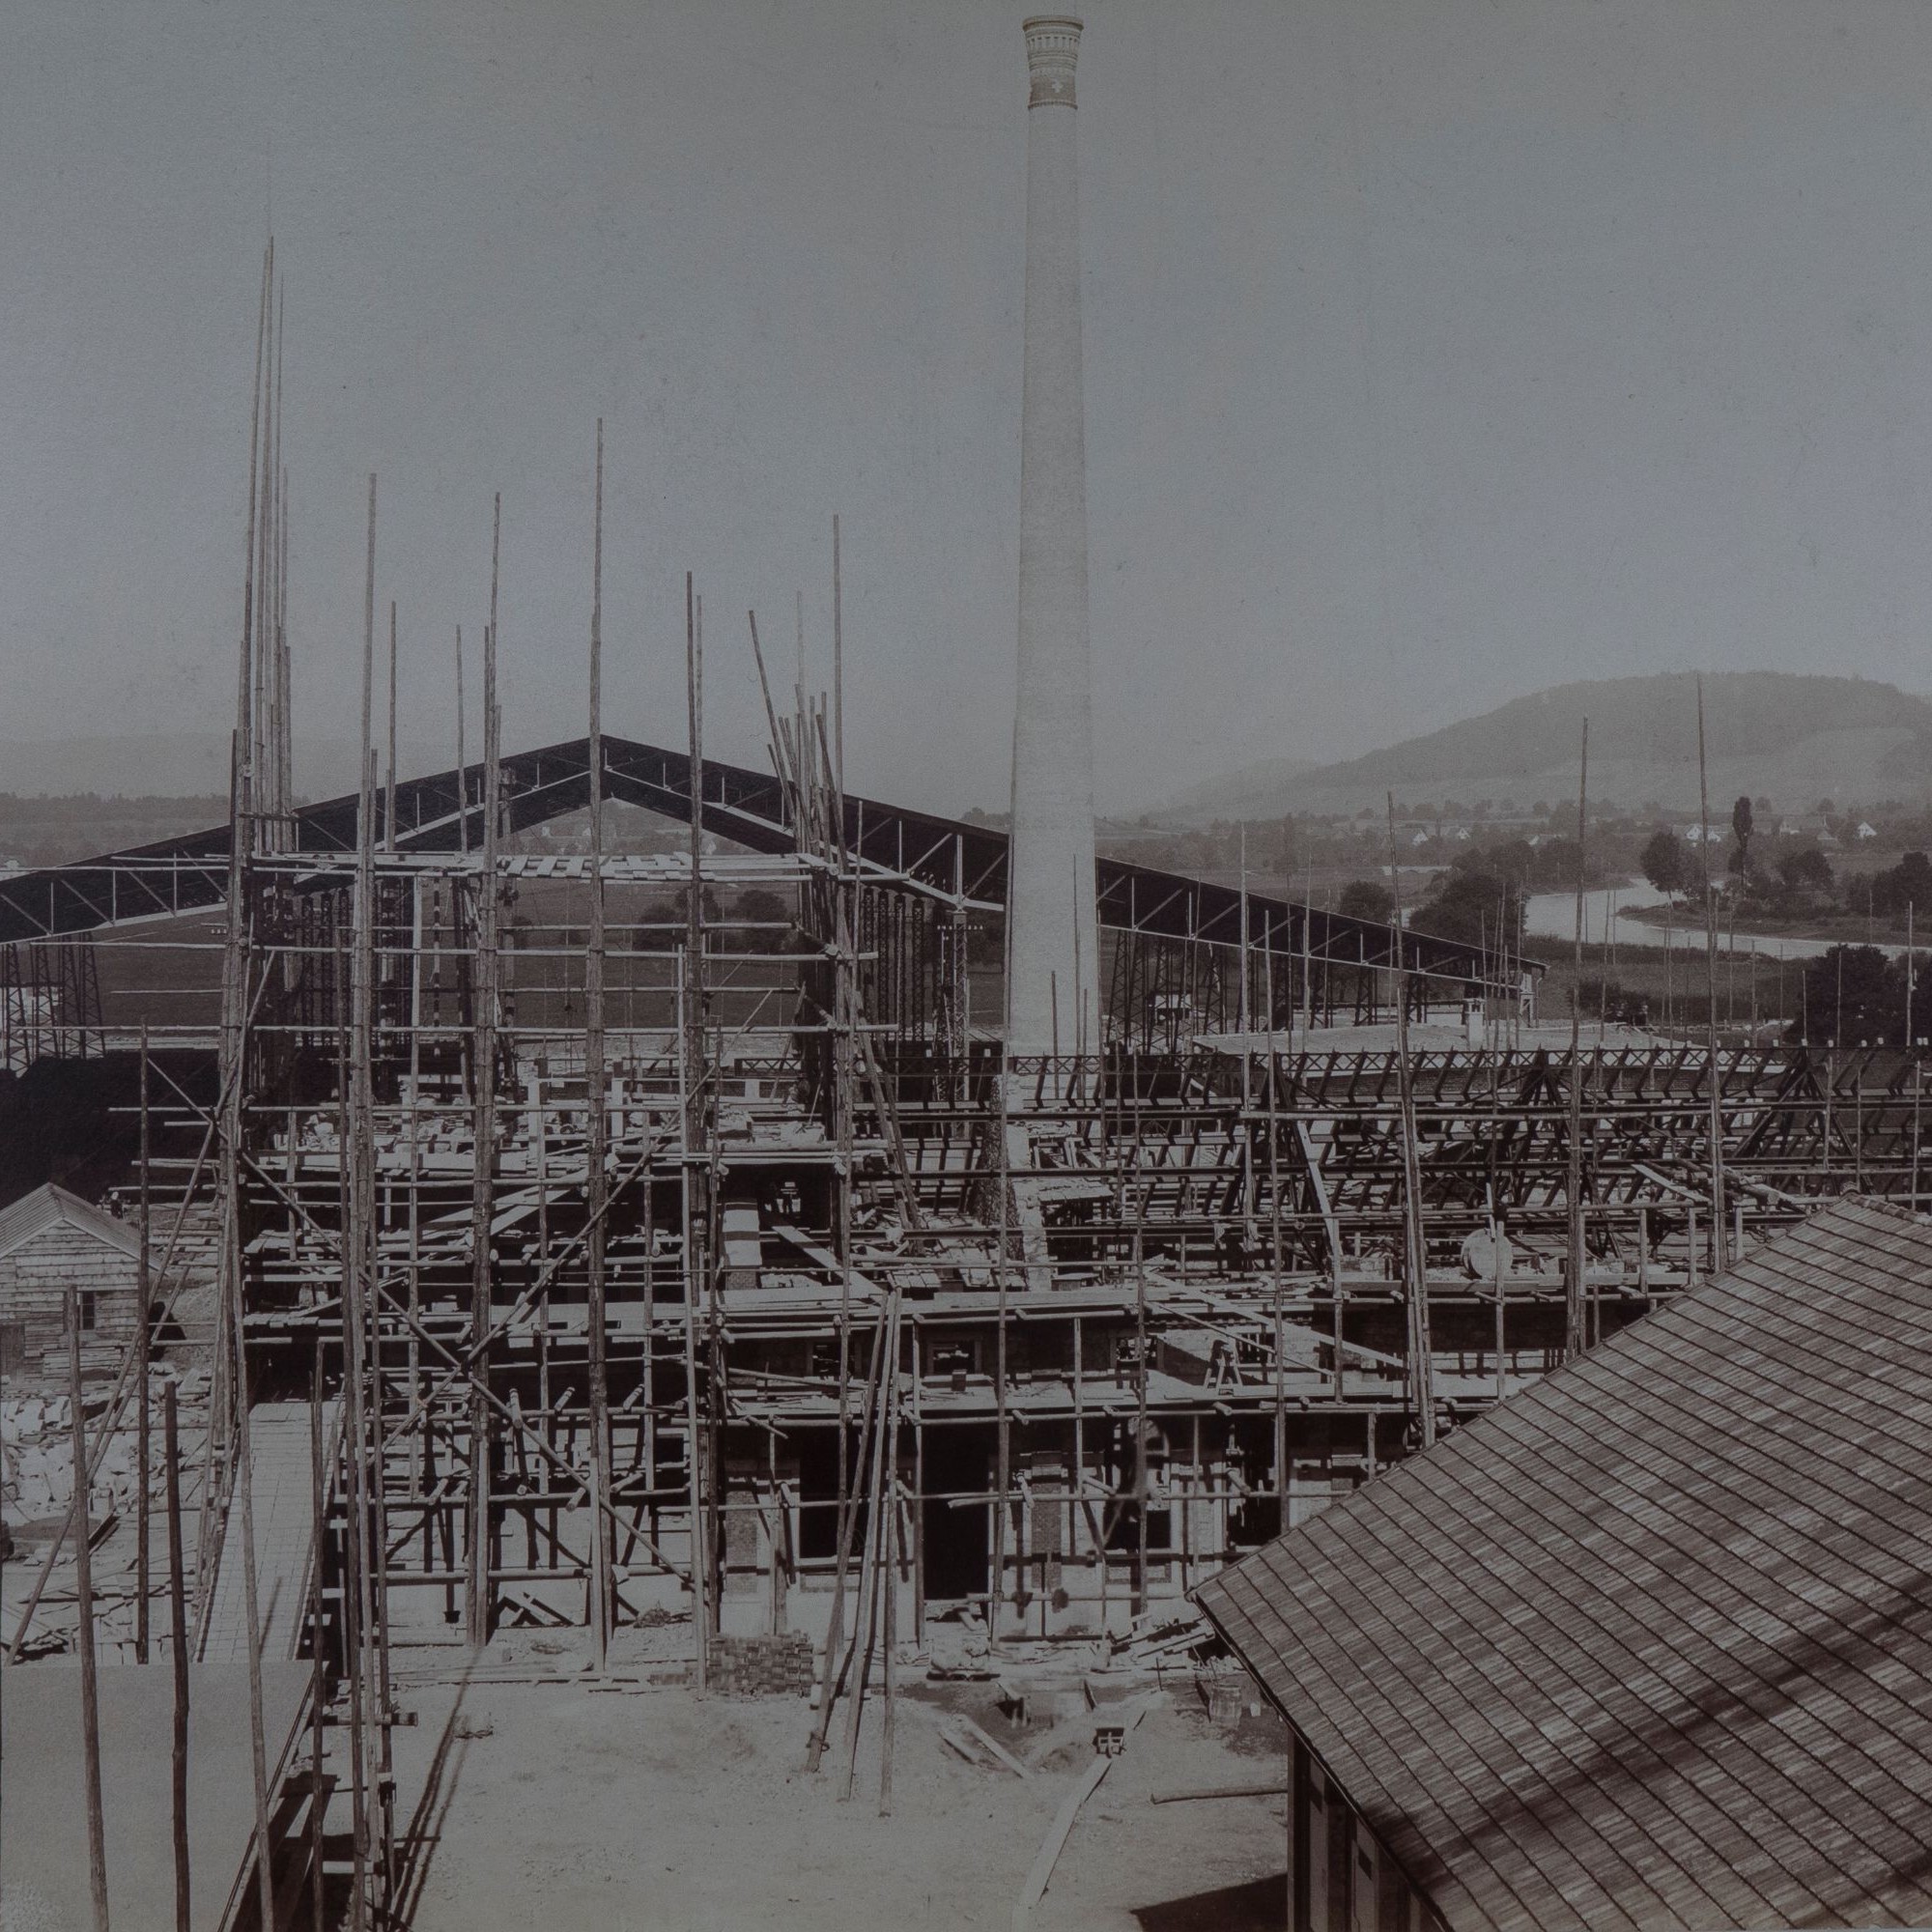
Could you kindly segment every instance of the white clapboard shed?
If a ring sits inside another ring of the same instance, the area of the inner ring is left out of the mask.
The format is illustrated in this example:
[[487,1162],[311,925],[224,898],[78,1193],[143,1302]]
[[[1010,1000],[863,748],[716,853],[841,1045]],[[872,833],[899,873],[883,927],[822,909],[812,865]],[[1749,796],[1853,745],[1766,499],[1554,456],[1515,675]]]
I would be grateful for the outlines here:
[[103,1344],[117,1347],[132,1335],[137,1318],[138,1235],[134,1229],[51,1182],[0,1210],[0,1372],[56,1368],[67,1338],[71,1297],[77,1289],[83,1349],[98,1355]]

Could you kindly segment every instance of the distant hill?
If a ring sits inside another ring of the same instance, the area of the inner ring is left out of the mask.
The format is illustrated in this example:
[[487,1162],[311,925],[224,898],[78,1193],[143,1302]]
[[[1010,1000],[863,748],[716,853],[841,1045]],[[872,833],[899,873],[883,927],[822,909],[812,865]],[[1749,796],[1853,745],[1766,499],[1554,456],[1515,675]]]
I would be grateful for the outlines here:
[[[1515,801],[1520,807],[1575,796],[1582,721],[1589,718],[1591,798],[1635,810],[1654,803],[1668,812],[1694,812],[1697,805],[1696,683],[1688,672],[1558,686],[1360,757],[1329,765],[1295,768],[1291,760],[1251,766],[1191,788],[1150,815],[1159,819],[1268,818],[1289,812],[1344,813],[1379,806],[1390,790],[1405,805]],[[1714,811],[1721,814],[1739,793],[1770,798],[1779,811],[1806,809],[1824,796],[1845,803],[1932,796],[1932,702],[1884,683],[1842,677],[1744,672],[1709,674],[1704,681],[1709,783]]]
[[1276,794],[1318,768],[1318,761],[1283,757],[1253,762],[1191,787],[1170,801],[1152,815],[1159,817],[1213,818],[1251,815],[1238,810],[1238,801]]

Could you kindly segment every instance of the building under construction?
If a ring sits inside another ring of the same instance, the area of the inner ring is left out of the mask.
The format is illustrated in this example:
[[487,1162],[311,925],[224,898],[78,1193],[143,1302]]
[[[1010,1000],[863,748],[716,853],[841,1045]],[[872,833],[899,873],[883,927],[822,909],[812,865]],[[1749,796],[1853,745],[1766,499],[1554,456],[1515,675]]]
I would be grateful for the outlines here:
[[[177,1452],[198,1510],[182,1599],[193,1654],[312,1660],[320,1704],[345,1694],[379,1740],[396,1659],[411,1646],[481,1646],[505,1623],[617,1628],[685,1624],[699,1685],[732,1638],[810,1637],[828,1694],[944,1618],[1003,1637],[1119,1630],[1712,1269],[1839,1188],[1918,1197],[1918,1064],[1899,1054],[1630,1038],[1593,1051],[1533,1019],[1533,971],[1510,947],[1475,948],[1094,855],[1072,108],[1077,22],[1032,22],[1019,685],[1011,835],[848,792],[839,697],[780,675],[753,625],[729,661],[764,688],[768,769],[705,756],[703,609],[687,586],[689,707],[665,746],[605,732],[599,707],[600,587],[586,585],[586,736],[522,753],[499,746],[495,606],[482,640],[482,756],[410,781],[377,751],[377,503],[371,479],[360,791],[298,807],[291,757],[279,360],[266,279],[231,822],[200,836],[0,883],[7,1066],[114,1112],[150,1318],[130,1347],[86,1352],[114,1392],[100,1442],[140,1419],[142,1563],[131,1655],[149,1651],[148,1494],[183,1470],[149,1461],[148,1361],[159,1350],[209,1370],[206,1415]],[[658,851],[612,850],[624,807],[685,829]],[[57,1543],[6,1641],[17,1659],[44,1623]]]

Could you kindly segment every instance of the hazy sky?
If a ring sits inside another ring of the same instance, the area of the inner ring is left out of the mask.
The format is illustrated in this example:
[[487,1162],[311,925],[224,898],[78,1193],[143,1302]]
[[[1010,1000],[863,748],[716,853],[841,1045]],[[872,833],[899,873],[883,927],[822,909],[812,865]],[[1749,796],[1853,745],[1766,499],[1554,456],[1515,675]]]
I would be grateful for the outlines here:
[[[380,595],[402,606],[404,735],[451,744],[451,627],[474,639],[485,612],[490,492],[505,493],[504,698],[511,746],[582,731],[593,420],[607,417],[611,728],[682,736],[682,570],[705,590],[714,750],[763,759],[744,611],[789,654],[794,587],[804,589],[815,679],[827,675],[831,513],[845,519],[849,762],[855,785],[941,810],[1004,803],[1014,653],[1025,89],[1020,6],[880,0],[668,6],[639,0],[14,0],[0,92],[0,737],[224,726],[232,700],[257,260],[270,204],[287,273],[298,730],[349,727],[360,634],[363,476],[381,471]],[[1932,690],[1932,10],[1918,0],[1262,0],[1250,5],[1106,0],[1088,8],[1080,105],[1096,730],[1102,805],[1139,803],[1256,756],[1341,757],[1559,679],[1679,668],[1843,668]]]

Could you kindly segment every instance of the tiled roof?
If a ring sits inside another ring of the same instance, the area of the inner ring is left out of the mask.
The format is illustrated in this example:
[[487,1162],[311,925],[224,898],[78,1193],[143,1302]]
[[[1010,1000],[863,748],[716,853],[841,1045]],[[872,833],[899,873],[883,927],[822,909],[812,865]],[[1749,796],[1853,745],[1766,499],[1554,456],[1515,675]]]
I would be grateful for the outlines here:
[[60,1223],[71,1225],[129,1257],[139,1254],[139,1238],[135,1230],[62,1188],[48,1182],[0,1210],[0,1258],[4,1258]]
[[1842,1201],[1294,1530],[1198,1590],[1205,1609],[1451,1928],[1697,1928],[1932,1923],[1932,1227],[1865,1201]]

